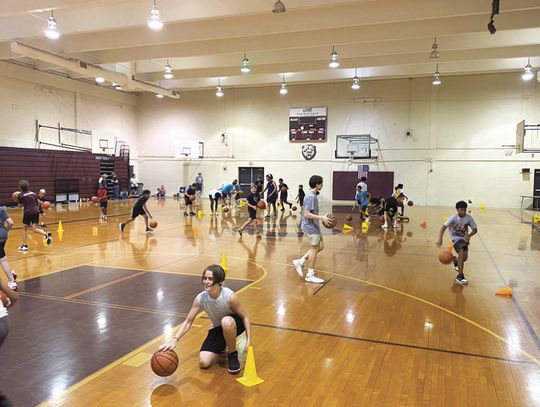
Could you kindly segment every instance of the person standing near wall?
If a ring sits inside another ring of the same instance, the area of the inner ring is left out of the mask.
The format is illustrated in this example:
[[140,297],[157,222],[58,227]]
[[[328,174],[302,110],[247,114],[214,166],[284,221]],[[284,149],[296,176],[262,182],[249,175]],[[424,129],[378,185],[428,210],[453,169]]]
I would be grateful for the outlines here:
[[130,187],[131,195],[129,196],[133,197],[137,195],[138,190],[138,186],[139,182],[135,174],[132,174],[132,176],[130,179]]

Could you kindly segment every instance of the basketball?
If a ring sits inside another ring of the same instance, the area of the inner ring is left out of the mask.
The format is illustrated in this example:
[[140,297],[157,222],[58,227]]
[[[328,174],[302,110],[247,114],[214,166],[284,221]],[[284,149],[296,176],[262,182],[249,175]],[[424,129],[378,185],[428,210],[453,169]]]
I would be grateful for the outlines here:
[[225,213],[229,212],[229,208],[226,206],[222,208],[222,211]]
[[93,203],[97,203],[98,202],[98,198],[97,196],[93,196],[92,195],[91,200]]
[[349,222],[353,220],[353,219],[352,215],[347,215],[346,220],[347,221]]
[[48,201],[44,201],[41,206],[42,206],[42,208],[46,210],[50,208],[51,207],[51,203]]
[[297,206],[292,206],[291,209],[292,211],[296,211],[297,210]]
[[282,187],[281,190],[282,194],[283,193],[287,192],[287,188],[286,187]]
[[167,350],[165,351],[158,351],[153,354],[151,361],[151,368],[154,373],[160,377],[164,377],[172,375],[176,370],[178,366],[178,356],[174,350]]
[[266,207],[266,202],[262,200],[261,200],[257,203],[257,207],[260,209],[265,209]]
[[407,202],[408,207],[409,206],[413,206],[414,204],[414,202],[410,200],[408,201]]
[[158,222],[154,219],[151,219],[149,222],[149,226],[152,228],[156,228],[158,226]]
[[194,195],[190,195],[192,196],[189,196],[189,200],[193,202],[196,198]]
[[19,200],[20,191],[14,191],[12,195],[12,199],[14,202],[18,202]]
[[331,229],[335,227],[337,225],[337,221],[334,214],[329,214],[326,216],[330,219],[329,220],[327,223],[323,222],[323,225],[327,228]]
[[9,308],[8,307],[10,304],[10,300],[1,290],[0,292],[0,300],[5,308]]
[[382,215],[380,217],[379,215],[379,220],[381,223],[385,222],[385,217],[386,216]]
[[439,254],[439,261],[443,264],[449,264],[451,263],[453,259],[453,255],[451,251],[449,250],[442,250]]
[[241,190],[237,193],[241,196],[244,195],[244,191]]

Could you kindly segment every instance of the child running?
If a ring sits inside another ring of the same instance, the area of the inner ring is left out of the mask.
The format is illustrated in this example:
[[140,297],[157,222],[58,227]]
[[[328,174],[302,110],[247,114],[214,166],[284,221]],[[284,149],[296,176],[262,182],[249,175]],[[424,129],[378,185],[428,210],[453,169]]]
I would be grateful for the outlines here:
[[250,189],[251,192],[249,196],[247,197],[246,202],[248,209],[249,218],[238,230],[239,235],[242,236],[243,231],[249,224],[253,224],[254,229],[256,233],[256,238],[261,238],[261,234],[259,232],[256,219],[257,217],[257,204],[261,199],[259,194],[257,191],[257,186],[253,184]]
[[123,223],[119,223],[119,228],[122,233],[126,225],[130,223],[136,218],[140,215],[144,218],[146,229],[146,233],[153,233],[154,230],[150,228],[148,223],[148,219],[152,217],[150,213],[147,208],[146,203],[150,197],[151,193],[150,190],[144,190],[141,197],[137,201],[133,207],[132,214],[131,218]]
[[14,222],[13,221],[7,212],[6,208],[2,206],[0,209],[0,265],[6,276],[8,281],[8,287],[16,292],[17,288],[17,284],[16,282],[17,274],[10,268],[7,256],[5,250],[5,246],[7,241],[8,235],[9,230],[13,227]]
[[292,208],[292,203],[289,203],[287,199],[288,199],[288,188],[289,190],[287,183],[286,185],[281,177],[278,181],[279,181],[279,200],[282,207],[281,211],[284,212],[285,210],[284,204],[288,204],[290,209]]
[[108,204],[107,191],[104,185],[105,184],[101,184],[97,192],[98,200],[101,212],[100,219],[103,220],[107,220],[107,208]]
[[[464,264],[468,258],[468,250],[470,242],[470,238],[477,233],[478,229],[477,225],[473,218],[467,212],[467,203],[464,201],[458,201],[456,205],[457,214],[454,215],[445,222],[441,228],[438,241],[435,243],[439,248],[442,244],[443,232],[448,228],[453,247],[458,256],[453,258],[454,269],[458,274],[455,281],[459,284],[464,285],[468,285],[468,281],[464,275]],[[471,229],[469,234],[469,228]]]
[[201,278],[204,291],[197,295],[185,321],[181,324],[175,335],[165,344],[161,346],[160,350],[174,349],[182,337],[188,332],[198,312],[205,311],[211,321],[211,327],[201,347],[199,354],[199,368],[207,369],[220,360],[221,353],[227,349],[228,373],[237,374],[241,368],[236,347],[236,338],[244,332],[248,335],[244,352],[252,345],[251,325],[246,311],[233,291],[226,287],[222,287],[225,277],[225,273],[222,267],[218,265],[209,265],[204,271]]
[[38,227],[39,219],[39,208],[38,199],[35,193],[29,190],[29,184],[27,180],[21,180],[18,185],[20,193],[18,196],[19,203],[23,205],[24,209],[23,216],[23,228],[22,230],[23,240],[22,244],[18,247],[19,252],[28,252],[28,229],[31,228],[35,233],[43,236],[46,240],[46,244],[49,245],[52,243],[52,233],[43,231],[42,229]]
[[298,193],[296,199],[301,209],[302,210],[303,210],[303,206],[305,195],[305,193],[303,189],[303,185],[299,185]]
[[[301,223],[301,229],[306,234],[310,247],[308,251],[300,259],[292,260],[298,274],[307,282],[321,284],[325,281],[315,275],[315,262],[318,253],[324,249],[319,222],[320,219],[324,223],[329,222],[328,215],[319,215],[319,210],[318,195],[323,186],[323,177],[314,174],[309,181],[309,185],[311,189],[306,195],[304,203],[304,212]],[[305,277],[302,268],[304,264],[307,264],[308,271]]]

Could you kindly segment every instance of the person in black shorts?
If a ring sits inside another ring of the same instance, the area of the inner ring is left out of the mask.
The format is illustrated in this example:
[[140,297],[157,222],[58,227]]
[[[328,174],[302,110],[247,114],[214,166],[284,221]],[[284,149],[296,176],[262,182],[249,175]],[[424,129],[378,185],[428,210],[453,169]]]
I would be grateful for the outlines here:
[[196,190],[196,185],[194,182],[193,184],[189,186],[186,192],[184,197],[185,201],[185,207],[184,216],[188,216],[188,208],[189,210],[189,215],[194,217],[195,213],[193,211],[192,204],[193,206],[193,201],[195,200],[197,191]]
[[[201,311],[205,311],[209,318],[212,326],[207,335],[201,347],[199,354],[199,368],[207,369],[220,360],[221,353],[227,349],[228,373],[235,374],[241,371],[241,367],[238,358],[239,351],[245,354],[252,343],[251,327],[249,318],[246,311],[233,291],[226,287],[221,287],[225,277],[225,272],[220,265],[209,265],[203,272],[201,279],[204,291],[197,295],[185,320],[180,326],[175,335],[158,349],[163,350],[174,349],[180,340],[192,326],[194,320]],[[246,337],[245,347],[237,350],[237,337],[245,333]]]
[[281,211],[284,212],[285,208],[284,205],[288,203],[290,210],[292,207],[292,203],[288,202],[288,188],[289,190],[287,183],[286,185],[281,177],[278,181],[279,181],[279,200],[282,207]]
[[27,180],[21,180],[18,185],[19,189],[18,202],[23,205],[24,209],[23,216],[23,243],[18,248],[19,251],[24,252],[28,252],[28,247],[27,243],[28,239],[28,229],[31,228],[37,234],[44,236],[47,245],[52,244],[52,233],[43,231],[42,229],[38,227],[39,219],[39,202],[36,194],[29,190],[29,184]]
[[388,228],[388,224],[391,219],[394,228],[399,227],[397,222],[399,217],[398,210],[399,205],[403,203],[404,195],[400,195],[397,197],[390,197],[385,200],[384,212],[385,220],[384,225],[383,223],[382,228]]
[[273,207],[273,218],[277,217],[276,201],[277,199],[277,186],[273,178],[273,174],[267,174],[266,177],[267,183],[265,189],[261,193],[262,196],[266,190],[268,191],[266,200],[268,209],[267,214],[265,217],[265,221],[270,219],[271,210]]
[[143,216],[145,222],[146,228],[146,233],[151,233],[154,231],[149,226],[148,219],[152,217],[146,206],[146,203],[150,197],[151,193],[150,190],[144,190],[141,197],[137,201],[133,207],[132,214],[131,218],[123,223],[119,223],[119,228],[122,233],[126,225],[132,222],[136,218],[140,215]]
[[249,218],[238,230],[239,235],[242,236],[243,231],[249,224],[253,224],[254,229],[256,233],[256,238],[261,238],[261,234],[259,232],[256,220],[257,216],[257,204],[261,199],[259,194],[257,191],[257,185],[252,185],[250,189],[251,193],[247,198],[246,203],[248,207]]
[[305,193],[303,189],[303,185],[299,185],[299,187],[296,199],[301,209],[302,210],[303,210],[303,206],[305,195]]

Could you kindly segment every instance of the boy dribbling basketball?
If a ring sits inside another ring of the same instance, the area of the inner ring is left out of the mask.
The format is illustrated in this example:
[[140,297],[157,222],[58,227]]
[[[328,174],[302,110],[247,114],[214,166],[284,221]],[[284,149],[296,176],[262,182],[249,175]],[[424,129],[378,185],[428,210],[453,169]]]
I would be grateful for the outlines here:
[[[463,273],[464,265],[468,258],[468,249],[470,242],[470,238],[477,233],[478,229],[477,225],[473,218],[467,212],[467,203],[464,201],[458,201],[456,205],[457,214],[454,215],[445,222],[441,228],[438,241],[435,243],[439,248],[442,244],[443,232],[448,228],[453,247],[453,248],[459,256],[453,258],[454,269],[458,274],[455,281],[459,284],[467,286],[468,282]],[[469,227],[471,231],[469,234]]]
[[[194,216],[195,214],[193,211],[193,201],[195,200],[197,191],[196,190],[196,185],[194,182],[193,184],[189,186],[186,192],[184,197],[185,203],[185,207],[184,216],[188,216],[188,213],[190,216]],[[189,209],[189,214],[188,212]]]
[[137,217],[140,215],[143,216],[145,222],[146,228],[146,233],[153,233],[154,230],[149,227],[148,219],[152,217],[146,206],[146,203],[150,197],[151,193],[150,190],[144,190],[141,197],[137,201],[133,207],[132,214],[131,218],[123,223],[119,223],[119,228],[122,233],[126,225],[132,222]]
[[98,190],[97,193],[98,200],[101,212],[100,219],[103,220],[107,220],[107,208],[108,204],[107,191],[104,185],[102,184]]
[[225,277],[225,272],[220,265],[209,265],[204,271],[201,278],[204,291],[198,294],[186,319],[180,326],[175,335],[165,344],[161,346],[160,350],[174,349],[180,340],[189,330],[195,318],[200,311],[206,312],[211,321],[211,327],[201,347],[199,354],[199,367],[205,370],[220,360],[220,354],[227,348],[228,372],[234,375],[241,370],[236,343],[237,337],[245,331],[247,336],[244,352],[251,346],[251,325],[246,311],[233,291],[226,287],[222,287]]
[[24,206],[23,219],[23,228],[22,232],[23,236],[23,243],[18,248],[19,251],[24,252],[28,252],[28,229],[31,228],[37,234],[44,236],[47,245],[52,244],[52,233],[43,231],[42,229],[38,227],[39,219],[39,206],[38,199],[35,193],[29,190],[29,184],[27,180],[20,180],[18,186],[21,192],[18,197],[18,201]]
[[251,185],[250,191],[251,191],[250,195],[247,197],[246,202],[248,209],[249,218],[238,230],[239,235],[242,236],[243,231],[249,224],[253,224],[256,233],[256,237],[261,239],[261,235],[259,232],[256,220],[257,210],[257,204],[261,199],[259,194],[257,191],[257,185]]

